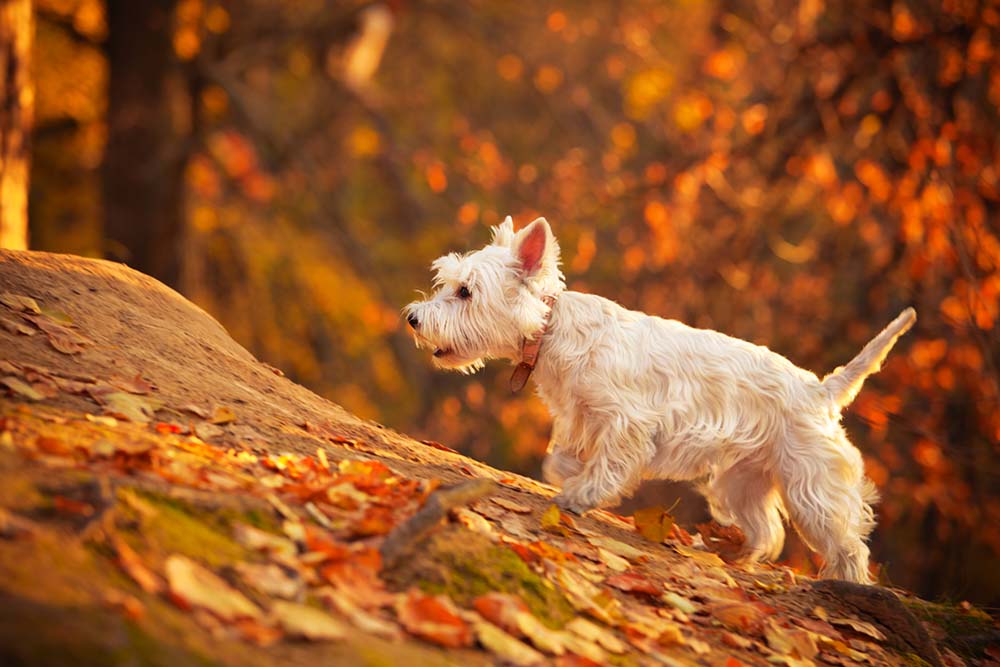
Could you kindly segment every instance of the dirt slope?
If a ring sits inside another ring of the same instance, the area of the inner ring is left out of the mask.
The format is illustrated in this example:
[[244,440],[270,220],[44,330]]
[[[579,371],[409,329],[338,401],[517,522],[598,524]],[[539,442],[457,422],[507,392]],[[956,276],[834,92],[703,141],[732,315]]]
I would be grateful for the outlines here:
[[[875,588],[812,582],[783,568],[730,566],[655,510],[640,518],[644,538],[631,520],[598,511],[580,519],[562,515],[550,505],[551,488],[359,419],[290,381],[237,345],[211,317],[159,282],[120,265],[68,256],[0,250],[0,661],[4,664],[260,664],[332,661],[336,664],[598,664],[805,665],[996,664],[997,624],[978,610],[933,605]],[[732,537],[722,532],[712,547],[733,547]]]

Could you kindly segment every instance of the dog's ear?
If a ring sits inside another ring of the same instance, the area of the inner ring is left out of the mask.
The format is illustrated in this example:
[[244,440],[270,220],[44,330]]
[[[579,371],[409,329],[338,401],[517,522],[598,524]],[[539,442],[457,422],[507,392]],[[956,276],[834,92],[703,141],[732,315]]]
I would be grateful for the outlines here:
[[528,278],[543,278],[558,274],[558,267],[559,249],[555,238],[547,221],[540,217],[518,232],[514,238],[513,247],[515,254],[520,261],[523,274]]
[[492,227],[492,244],[498,246],[511,247],[514,239],[514,230],[512,217],[508,215],[500,225]]

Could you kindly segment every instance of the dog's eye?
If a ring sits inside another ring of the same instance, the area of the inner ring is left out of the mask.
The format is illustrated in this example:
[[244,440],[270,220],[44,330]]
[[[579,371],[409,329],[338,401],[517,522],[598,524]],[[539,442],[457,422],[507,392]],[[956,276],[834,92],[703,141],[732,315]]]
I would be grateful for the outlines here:
[[471,296],[471,292],[468,287],[463,285],[458,289],[457,295],[462,299],[469,299]]

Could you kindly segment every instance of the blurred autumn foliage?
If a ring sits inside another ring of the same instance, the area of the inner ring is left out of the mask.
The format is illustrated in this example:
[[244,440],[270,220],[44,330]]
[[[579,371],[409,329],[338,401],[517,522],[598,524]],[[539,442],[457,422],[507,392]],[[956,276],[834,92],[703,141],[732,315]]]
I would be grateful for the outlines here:
[[1000,5],[991,0],[793,1],[710,0],[498,3],[484,0],[367,2],[159,0],[37,0],[34,72],[37,87],[30,208],[32,247],[122,259],[167,281],[218,318],[237,340],[293,378],[357,413],[517,471],[537,472],[550,421],[535,397],[509,395],[502,365],[471,379],[434,373],[401,329],[398,309],[429,283],[428,261],[445,251],[472,248],[488,240],[487,227],[511,212],[519,223],[545,214],[560,237],[569,287],[612,297],[625,305],[765,344],[820,375],[845,362],[904,305],[915,305],[921,320],[844,417],[883,496],[872,552],[891,580],[920,592],[1000,603],[1000,325]]

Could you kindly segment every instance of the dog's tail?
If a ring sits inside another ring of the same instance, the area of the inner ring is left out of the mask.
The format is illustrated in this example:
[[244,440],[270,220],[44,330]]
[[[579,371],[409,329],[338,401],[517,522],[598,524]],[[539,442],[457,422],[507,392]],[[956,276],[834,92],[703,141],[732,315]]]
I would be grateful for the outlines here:
[[829,392],[832,399],[837,405],[842,407],[851,403],[859,391],[866,378],[879,370],[883,361],[899,337],[909,330],[916,320],[916,314],[914,308],[907,308],[880,333],[867,344],[860,353],[845,366],[839,367],[823,379],[822,384]]

